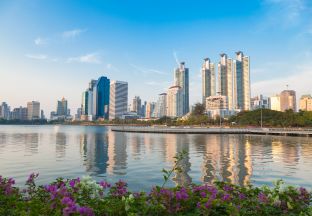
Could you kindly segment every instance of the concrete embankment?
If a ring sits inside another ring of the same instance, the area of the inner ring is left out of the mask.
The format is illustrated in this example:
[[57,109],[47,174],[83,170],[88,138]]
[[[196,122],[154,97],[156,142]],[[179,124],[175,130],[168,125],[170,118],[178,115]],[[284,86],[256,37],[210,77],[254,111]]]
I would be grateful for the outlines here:
[[156,133],[179,134],[249,134],[268,135],[291,136],[297,136],[312,137],[312,129],[294,129],[272,128],[253,128],[251,129],[247,128],[243,129],[233,128],[204,128],[182,127],[144,127],[130,126],[132,127],[126,126],[116,126],[111,128],[112,131],[119,132],[147,133]]

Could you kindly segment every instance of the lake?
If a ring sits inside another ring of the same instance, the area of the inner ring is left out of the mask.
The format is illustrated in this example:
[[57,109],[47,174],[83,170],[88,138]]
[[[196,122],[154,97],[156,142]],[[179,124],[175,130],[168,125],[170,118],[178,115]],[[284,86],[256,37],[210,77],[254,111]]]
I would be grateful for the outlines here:
[[14,177],[19,185],[23,185],[30,173],[39,172],[38,184],[45,184],[59,177],[71,178],[89,175],[98,181],[103,179],[112,182],[122,179],[128,182],[130,188],[136,190],[147,190],[154,185],[159,185],[163,182],[162,169],[173,167],[175,153],[185,150],[189,153],[181,162],[184,172],[174,174],[173,181],[169,182],[168,186],[192,182],[197,183],[210,183],[216,180],[223,180],[242,185],[250,182],[258,186],[265,184],[271,185],[274,180],[282,179],[289,184],[312,188],[312,138],[300,137],[245,135],[163,134],[149,134],[112,132],[109,127],[97,126],[7,126],[1,125],[0,130],[0,175],[7,177]]

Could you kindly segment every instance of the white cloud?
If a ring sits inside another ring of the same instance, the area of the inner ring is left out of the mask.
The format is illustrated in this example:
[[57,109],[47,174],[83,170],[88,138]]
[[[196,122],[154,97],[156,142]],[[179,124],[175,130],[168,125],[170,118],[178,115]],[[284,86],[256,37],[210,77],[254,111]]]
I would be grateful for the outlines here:
[[26,54],[25,56],[28,58],[38,60],[44,60],[48,59],[48,56],[43,54]]
[[75,29],[71,30],[65,31],[62,33],[62,37],[65,38],[73,38],[80,35],[82,33],[86,31],[86,29]]
[[165,72],[154,69],[150,69],[135,65],[136,64],[130,64],[130,66],[134,68],[137,71],[144,74],[149,75],[154,74],[163,75],[167,75],[167,73]]
[[89,53],[91,54],[81,55],[83,56],[72,57],[68,58],[66,62],[69,63],[75,62],[86,63],[100,64],[101,63],[100,56],[96,53]]
[[177,56],[177,52],[175,51],[173,51],[173,56],[175,60],[177,65],[179,66],[180,62]]
[[42,37],[37,37],[34,41],[35,45],[40,46],[48,44],[47,43],[47,39],[41,38]]
[[252,95],[256,95],[261,94],[268,96],[271,96],[277,93],[280,93],[281,91],[286,89],[286,85],[289,85],[289,89],[295,90],[297,93],[297,98],[299,98],[301,94],[312,93],[311,85],[311,81],[310,77],[312,77],[312,66],[304,66],[302,67],[296,67],[295,66],[294,71],[300,71],[298,72],[288,76],[269,80],[256,82],[251,85],[251,91]]
[[169,87],[169,83],[170,84],[168,81],[160,82],[153,81],[149,81],[144,83],[147,85],[156,86],[164,86]]
[[269,6],[269,11],[268,18],[265,22],[270,25],[278,25],[282,24],[284,28],[285,27],[288,27],[292,25],[294,25],[301,21],[303,16],[305,13],[304,12],[307,8],[307,0],[264,0],[265,5]]

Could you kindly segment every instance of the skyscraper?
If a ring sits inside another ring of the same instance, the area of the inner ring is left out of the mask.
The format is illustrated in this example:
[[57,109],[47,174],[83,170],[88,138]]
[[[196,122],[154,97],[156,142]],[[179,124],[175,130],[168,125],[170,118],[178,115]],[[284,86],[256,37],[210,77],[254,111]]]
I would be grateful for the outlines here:
[[214,96],[216,93],[216,88],[215,71],[215,67],[213,63],[212,64],[209,58],[205,58],[202,67],[202,103],[205,107],[206,102],[206,98],[210,96]]
[[296,112],[296,92],[293,90],[285,90],[281,92],[280,97],[281,111],[285,112],[284,111],[286,110],[291,109],[295,112]]
[[179,86],[173,86],[169,88],[167,94],[167,116],[172,117],[179,117],[183,116],[183,104],[184,96],[182,88]]
[[232,71],[233,65],[233,60],[229,58],[228,58],[226,54],[222,53],[221,55],[220,53],[221,59],[218,65],[218,92],[223,96],[227,96],[228,105],[228,109],[231,110],[235,109],[234,108],[233,103],[233,96],[234,98],[233,91],[233,69]]
[[86,118],[86,116],[90,116],[90,119],[92,119],[93,113],[93,89],[97,82],[97,80],[93,80],[93,79],[89,82],[89,86],[87,90],[83,92],[82,97],[81,114],[83,118]]
[[167,113],[167,93],[164,93],[160,94],[158,98],[156,110],[157,110],[156,112],[157,117],[161,118],[162,117],[166,116],[167,115],[166,111]]
[[27,109],[28,115],[27,113],[28,119],[29,120],[41,119],[40,118],[40,103],[36,101],[31,101],[33,102],[28,102],[27,105]]
[[0,104],[0,119],[4,119],[9,120],[10,118],[10,106],[7,106],[9,105],[5,102],[2,102],[1,106]]
[[119,81],[112,81],[110,85],[110,96],[109,115],[109,119],[111,120],[119,118],[121,118],[123,114],[127,113],[128,101],[128,84],[127,82]]
[[132,101],[132,104],[131,111],[137,113],[139,115],[141,115],[141,100],[139,96],[135,96]]
[[56,112],[58,116],[65,116],[63,117],[67,116],[67,110],[68,104],[67,100],[63,97],[61,101],[57,101],[57,110]]
[[148,119],[156,117],[155,115],[156,103],[154,102],[148,102],[146,105],[146,107],[145,118],[149,118]]
[[249,58],[248,56],[244,56],[243,52],[239,51],[237,52],[236,53],[236,59],[234,62],[234,108],[242,110],[250,110],[250,63]]
[[97,118],[101,118],[108,119],[109,117],[109,107],[110,87],[110,79],[104,76],[103,76],[99,78],[93,88],[93,114],[97,120]]
[[184,115],[188,113],[189,111],[189,69],[187,68],[185,68],[185,62],[181,62],[179,68],[176,69],[174,75],[174,85],[176,86],[180,86],[181,88],[183,101],[182,102],[182,115]]

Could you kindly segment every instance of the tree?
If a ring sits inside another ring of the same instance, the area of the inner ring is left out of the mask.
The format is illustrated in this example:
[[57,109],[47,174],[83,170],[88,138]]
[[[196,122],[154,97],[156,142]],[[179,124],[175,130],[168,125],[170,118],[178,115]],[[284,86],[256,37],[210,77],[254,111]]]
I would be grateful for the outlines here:
[[204,115],[205,113],[205,107],[204,105],[200,103],[196,103],[194,107],[194,110],[192,111],[192,115]]

